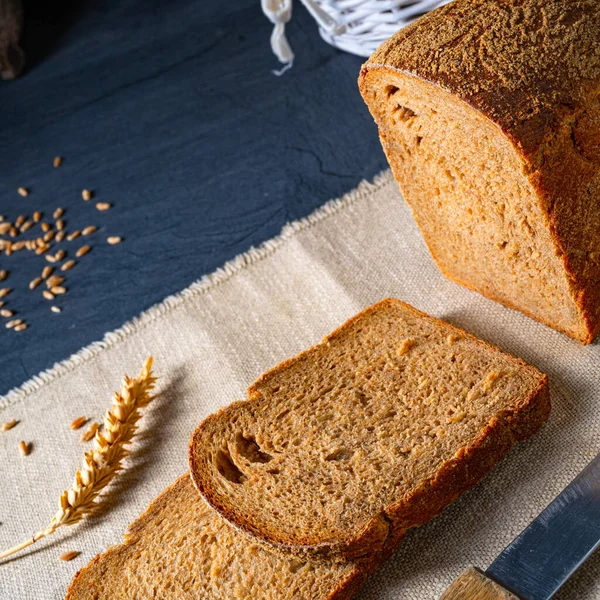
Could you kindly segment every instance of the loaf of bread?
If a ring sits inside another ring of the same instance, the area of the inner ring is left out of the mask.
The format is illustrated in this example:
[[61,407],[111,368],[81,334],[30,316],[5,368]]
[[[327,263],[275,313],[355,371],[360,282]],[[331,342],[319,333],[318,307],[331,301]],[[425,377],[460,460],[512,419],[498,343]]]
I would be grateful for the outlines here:
[[456,0],[404,28],[382,45],[364,65],[359,78],[360,90],[376,122],[389,163],[438,266],[447,277],[522,312],[587,344],[600,332],[600,1],[588,0]]
[[193,433],[190,446],[190,466],[194,483],[207,502],[231,524],[269,546],[301,556],[321,556],[337,560],[357,559],[384,549],[410,527],[425,523],[481,479],[508,452],[513,444],[532,435],[547,419],[550,407],[545,374],[460,330],[390,298],[368,308],[341,326],[317,345],[265,373],[248,390],[248,400],[232,404],[206,419]]
[[161,493],[143,514],[131,524],[124,543],[110,548],[77,573],[67,593],[66,600],[232,600],[236,598],[252,600],[346,600],[355,593],[367,574],[377,564],[375,555],[372,560],[338,564],[324,561],[306,561],[298,558],[277,556],[252,543],[242,534],[234,530],[206,505],[193,486],[189,475],[185,475]]

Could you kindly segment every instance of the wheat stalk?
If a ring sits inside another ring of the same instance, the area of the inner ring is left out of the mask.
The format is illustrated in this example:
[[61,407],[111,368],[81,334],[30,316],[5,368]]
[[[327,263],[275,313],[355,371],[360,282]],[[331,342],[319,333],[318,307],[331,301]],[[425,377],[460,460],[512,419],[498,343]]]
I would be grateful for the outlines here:
[[53,533],[61,526],[75,524],[94,511],[99,504],[96,499],[102,491],[123,468],[122,461],[130,453],[126,447],[131,441],[137,430],[137,423],[141,416],[141,409],[147,406],[156,396],[151,396],[156,380],[152,373],[153,358],[149,357],[146,361],[140,375],[134,379],[125,376],[120,392],[115,392],[112,404],[104,419],[104,433],[96,432],[95,439],[95,448],[85,453],[82,468],[76,472],[74,484],[72,488],[63,492],[60,497],[60,508],[54,516],[47,527],[39,531],[26,541],[5,551],[0,553],[0,560],[25,548]]

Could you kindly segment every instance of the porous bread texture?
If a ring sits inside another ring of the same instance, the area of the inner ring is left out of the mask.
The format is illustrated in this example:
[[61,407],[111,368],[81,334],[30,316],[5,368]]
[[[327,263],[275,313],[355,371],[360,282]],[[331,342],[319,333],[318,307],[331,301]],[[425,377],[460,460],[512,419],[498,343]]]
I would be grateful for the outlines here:
[[429,520],[484,476],[495,463],[506,455],[513,443],[529,437],[547,420],[550,407],[545,374],[448,324],[431,317],[399,301],[389,298],[361,312],[324,339],[321,343],[265,373],[249,388],[247,401],[234,403],[206,419],[193,433],[190,446],[190,466],[194,483],[210,505],[235,526],[272,547],[302,555],[347,559],[364,556],[385,546],[387,540]]
[[379,127],[381,141],[397,181],[437,264],[447,277],[561,331],[583,343],[591,343],[600,330],[600,2],[593,0],[456,0],[413,23],[385,42],[363,66],[359,80],[360,91]]
[[304,561],[299,558],[276,555],[253,543],[221,519],[201,498],[187,473],[161,493],[141,516],[130,525],[124,543],[110,548],[77,573],[67,592],[66,600],[135,600],[145,598],[161,600],[299,600],[346,600],[356,592],[366,575],[375,565],[373,561],[361,563],[334,563],[322,561]]

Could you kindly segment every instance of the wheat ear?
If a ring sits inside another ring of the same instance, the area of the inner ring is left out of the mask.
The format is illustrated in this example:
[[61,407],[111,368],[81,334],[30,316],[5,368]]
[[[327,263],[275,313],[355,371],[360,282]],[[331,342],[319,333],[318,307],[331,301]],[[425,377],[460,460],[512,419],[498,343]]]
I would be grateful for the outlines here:
[[103,433],[97,432],[95,436],[95,448],[85,453],[81,470],[76,472],[74,484],[72,488],[63,492],[60,497],[60,508],[46,528],[39,531],[26,541],[12,548],[0,553],[0,560],[25,548],[53,533],[61,526],[75,524],[94,511],[99,504],[96,500],[101,492],[123,468],[122,461],[130,453],[126,447],[131,441],[137,431],[137,423],[141,416],[141,410],[156,397],[151,395],[156,379],[152,373],[153,360],[151,356],[146,361],[140,375],[134,379],[125,376],[121,390],[115,393],[111,407],[106,413]]

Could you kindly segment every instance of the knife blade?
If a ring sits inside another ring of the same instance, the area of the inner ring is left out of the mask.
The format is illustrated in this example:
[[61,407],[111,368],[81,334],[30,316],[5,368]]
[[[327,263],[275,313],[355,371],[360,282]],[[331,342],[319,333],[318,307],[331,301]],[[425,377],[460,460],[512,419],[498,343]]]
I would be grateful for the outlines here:
[[465,600],[475,598],[487,599],[514,598],[518,600],[549,600],[600,544],[600,453],[588,465],[500,554],[484,573],[475,569],[470,569],[461,575],[449,589],[442,595],[441,600]]

